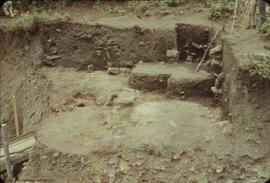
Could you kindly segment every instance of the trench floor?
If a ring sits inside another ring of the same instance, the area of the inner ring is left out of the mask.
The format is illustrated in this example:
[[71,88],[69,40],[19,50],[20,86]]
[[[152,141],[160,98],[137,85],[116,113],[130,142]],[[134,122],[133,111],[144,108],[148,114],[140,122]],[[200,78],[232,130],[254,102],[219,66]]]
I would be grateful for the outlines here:
[[52,83],[51,102],[50,115],[42,124],[37,137],[39,142],[47,146],[63,152],[75,154],[87,154],[97,151],[116,151],[121,149],[138,150],[146,148],[155,149],[162,153],[177,153],[192,148],[200,148],[211,154],[215,154],[222,156],[230,153],[232,149],[231,136],[230,138],[232,128],[230,122],[221,120],[221,109],[202,105],[202,104],[192,101],[182,101],[175,99],[167,99],[164,94],[151,92],[147,93],[129,88],[128,83],[128,74],[122,74],[118,76],[114,76],[110,75],[106,72],[98,71],[91,73],[83,72],[79,72],[72,69],[65,69],[57,68],[51,69],[43,68],[40,72],[46,75]]

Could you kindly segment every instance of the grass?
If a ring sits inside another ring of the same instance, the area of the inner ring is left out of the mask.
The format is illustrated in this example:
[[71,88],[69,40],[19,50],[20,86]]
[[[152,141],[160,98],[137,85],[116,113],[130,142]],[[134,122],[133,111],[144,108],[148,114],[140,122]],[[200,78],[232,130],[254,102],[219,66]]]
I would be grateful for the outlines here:
[[270,20],[269,20],[263,24],[260,30],[262,33],[264,35],[270,38]]
[[211,15],[211,17],[215,18],[219,18],[223,12],[233,12],[234,8],[235,2],[231,0],[202,0],[203,3],[209,8]]
[[9,26],[11,30],[15,30],[22,29],[26,30],[31,28],[36,22],[54,22],[68,20],[71,18],[69,16],[57,13],[50,15],[46,12],[40,12],[33,10],[22,14],[20,15],[22,16],[13,19],[10,24],[10,26]]
[[270,55],[267,56],[261,59],[257,59],[253,57],[249,59],[251,59],[251,60],[249,64],[248,65],[248,69],[250,73],[250,75],[256,75],[261,77],[265,79],[269,79],[270,81]]

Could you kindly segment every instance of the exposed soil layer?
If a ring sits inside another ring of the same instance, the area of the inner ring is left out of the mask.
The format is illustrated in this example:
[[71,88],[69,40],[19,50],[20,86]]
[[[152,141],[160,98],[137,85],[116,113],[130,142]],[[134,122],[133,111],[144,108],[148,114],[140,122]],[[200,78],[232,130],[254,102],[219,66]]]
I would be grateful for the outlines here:
[[[246,82],[247,74],[239,68],[233,57],[233,51],[229,44],[224,43],[223,57],[225,58],[224,69],[226,75],[224,86],[225,109],[231,110],[232,122],[224,119],[222,108],[210,106],[209,90],[213,83],[211,75],[205,71],[195,74],[193,62],[188,70],[183,64],[179,69],[172,69],[173,64],[166,56],[167,49],[176,48],[176,30],[152,29],[141,28],[137,26],[123,29],[100,25],[88,25],[67,22],[69,23],[37,24],[32,30],[13,32],[1,32],[0,36],[4,41],[0,43],[1,69],[1,123],[8,122],[12,130],[13,118],[11,96],[15,93],[18,105],[20,121],[25,132],[33,130],[37,132],[38,145],[32,150],[29,162],[25,165],[19,177],[23,179],[48,179],[52,182],[210,182],[238,182],[242,183],[266,180],[269,169],[269,143],[266,138],[269,131],[269,107],[268,100],[264,100],[258,95],[267,94],[265,86],[256,78],[250,83]],[[140,61],[150,63],[155,68],[159,68],[161,64],[165,69],[141,68],[145,72],[163,76],[146,79],[151,83],[143,82],[143,87],[134,87],[129,81],[138,82],[141,78],[134,78],[134,73],[140,71]],[[261,126],[252,131],[245,131],[242,125],[245,121],[242,111],[244,101],[246,105],[258,114],[249,116],[248,120],[256,119]],[[195,95],[189,98],[167,98],[166,94],[158,90],[167,88],[181,96]],[[114,67],[120,67],[121,75],[111,75],[103,70]],[[169,77],[177,78],[177,87],[171,87]],[[189,31],[191,37],[197,35],[197,25]],[[253,97],[249,102],[244,99],[246,93]],[[139,90],[149,87],[151,92]],[[259,88],[252,87],[255,82]],[[202,77],[205,82],[200,86]],[[184,80],[185,87],[181,87]],[[236,73],[231,68],[236,68]]]
[[120,29],[97,25],[90,25],[63,23],[64,24],[49,25],[45,25],[41,28],[42,34],[42,39],[44,51],[43,59],[45,64],[49,66],[54,66],[58,65],[86,70],[88,65],[93,65],[94,69],[105,69],[109,66],[114,66],[131,67],[136,63],[140,61],[147,62],[154,62],[167,61],[166,52],[168,48],[175,48],[175,33],[172,31],[166,31],[145,29],[135,26],[132,28]]

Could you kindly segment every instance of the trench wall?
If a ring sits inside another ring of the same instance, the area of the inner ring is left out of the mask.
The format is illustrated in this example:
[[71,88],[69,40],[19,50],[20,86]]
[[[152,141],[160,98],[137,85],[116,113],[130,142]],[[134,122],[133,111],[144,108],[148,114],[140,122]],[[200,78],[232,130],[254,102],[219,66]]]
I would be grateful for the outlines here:
[[225,39],[223,41],[223,62],[225,74],[225,80],[223,88],[224,92],[224,108],[227,114],[231,116],[233,122],[241,124],[248,128],[263,128],[263,126],[269,124],[270,120],[270,81],[266,79],[261,78],[258,76],[251,76],[248,70],[240,64],[240,59],[234,51],[230,45],[229,41]]

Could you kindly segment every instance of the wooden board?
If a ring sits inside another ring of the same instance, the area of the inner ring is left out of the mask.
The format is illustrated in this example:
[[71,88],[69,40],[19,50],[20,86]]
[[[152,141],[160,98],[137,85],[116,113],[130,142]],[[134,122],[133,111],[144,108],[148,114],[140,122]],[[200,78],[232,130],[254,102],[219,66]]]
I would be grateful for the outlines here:
[[[9,141],[9,145],[10,159],[12,164],[14,165],[14,164],[22,162],[28,160],[29,156],[29,153],[36,142],[36,140],[33,132],[31,132],[16,138],[15,138]],[[5,169],[5,162],[4,151],[2,147],[1,146],[0,153],[0,171],[4,171]]]

